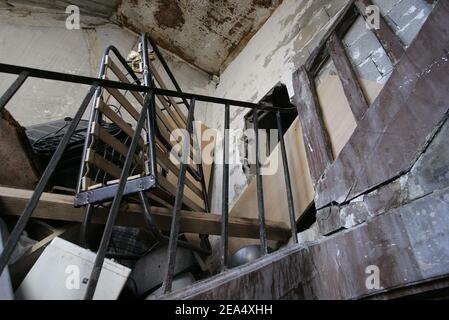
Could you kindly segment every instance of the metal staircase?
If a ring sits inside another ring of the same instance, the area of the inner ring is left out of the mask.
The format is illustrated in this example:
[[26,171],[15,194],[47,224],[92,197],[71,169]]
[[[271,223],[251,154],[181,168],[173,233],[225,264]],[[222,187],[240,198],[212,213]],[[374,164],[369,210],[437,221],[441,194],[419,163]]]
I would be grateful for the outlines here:
[[[280,118],[282,112],[296,112],[291,108],[283,108],[187,93],[182,91],[160,51],[148,34],[143,33],[139,47],[143,80],[138,76],[115,47],[109,46],[104,51],[98,79],[22,67],[0,64],[0,72],[20,75],[18,79],[0,99],[0,109],[4,107],[28,77],[47,79],[90,85],[90,89],[48,165],[5,246],[0,258],[0,275],[6,267],[13,251],[47,184],[84,113],[90,104],[88,131],[86,137],[74,205],[78,207],[85,207],[85,215],[81,235],[81,243],[88,248],[87,234],[96,206],[108,206],[109,212],[84,299],[93,298],[114,226],[123,201],[141,203],[147,227],[159,242],[168,242],[168,263],[163,289],[166,294],[171,291],[176,259],[177,246],[188,247],[207,256],[211,250],[207,235],[200,235],[202,247],[195,247],[188,243],[178,240],[181,210],[209,212],[208,196],[202,164],[192,165],[188,158],[193,158],[193,151],[200,146],[193,127],[195,105],[197,101],[208,102],[224,106],[225,129],[229,129],[231,105],[254,110],[254,126],[256,130],[256,170],[261,249],[266,255],[267,247],[261,169],[259,158],[258,120],[257,115],[259,111],[276,112],[279,126],[282,156],[292,228],[292,237],[296,239],[294,212],[287,161]],[[222,270],[226,270],[228,246],[228,223],[229,215],[228,198],[229,180],[229,167],[226,163],[229,155],[229,135],[226,130],[224,141],[223,199],[221,237],[221,252]],[[164,235],[154,222],[149,203],[173,210],[169,237]],[[172,151],[174,143],[170,141],[170,133],[177,128],[185,129],[190,134],[185,139],[178,165],[173,164],[168,156]],[[126,141],[119,141],[102,128],[103,122],[116,124],[127,136]],[[175,90],[169,90],[155,68],[152,59],[158,59]],[[195,202],[184,194],[186,187],[203,203]],[[175,98],[181,99],[181,103],[176,102]]]

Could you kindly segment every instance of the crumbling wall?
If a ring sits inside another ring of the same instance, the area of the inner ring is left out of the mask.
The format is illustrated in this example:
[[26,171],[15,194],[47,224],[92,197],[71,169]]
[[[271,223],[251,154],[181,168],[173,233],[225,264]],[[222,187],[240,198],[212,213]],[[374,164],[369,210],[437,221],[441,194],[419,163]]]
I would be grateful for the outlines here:
[[[290,96],[293,96],[292,73],[304,64],[310,55],[322,42],[324,36],[350,1],[343,0],[331,1],[327,0],[317,1],[308,0],[296,1],[288,0],[283,2],[242,51],[221,75],[214,95],[236,99],[259,102],[279,81],[287,86]],[[369,102],[373,103],[382,87],[390,77],[394,67],[372,31],[367,28],[363,19],[359,18],[343,40],[350,59],[353,63]],[[388,22],[406,45],[410,45],[425,22],[433,6],[426,0],[402,0],[386,1],[378,0],[372,2],[378,6]],[[230,190],[231,205],[233,205],[249,183],[241,165],[231,165]],[[199,119],[205,122],[207,126],[221,130],[223,126],[223,108],[211,104],[199,114]],[[216,169],[212,209],[219,213],[221,206],[221,169],[218,165]],[[244,117],[248,110],[241,108],[231,108],[231,128],[244,129]],[[219,143],[216,149],[216,159],[222,159],[222,147]]]
[[[278,82],[285,83],[291,96],[293,94],[291,74],[304,63],[311,53],[318,45],[326,32],[336,18],[337,14],[349,2],[345,0],[325,0],[321,1],[305,0],[285,0],[278,8],[242,51],[221,75],[220,82],[213,95],[224,97],[255,102],[261,100]],[[247,186],[248,182],[241,165],[230,165],[230,201],[231,207]],[[218,106],[211,105],[203,113],[201,118],[208,126],[222,130],[224,124],[223,109]],[[212,210],[220,213],[221,203],[221,166],[216,166],[214,190],[212,205]],[[241,108],[231,108],[231,128],[238,129],[244,129],[244,117],[248,110]],[[216,149],[216,159],[220,159],[222,155],[222,146],[218,145]]]
[[182,292],[176,292],[165,298],[218,299],[384,299],[411,296],[423,293],[437,295],[435,291],[448,288],[449,236],[448,220],[449,204],[449,150],[447,143],[449,132],[449,95],[445,87],[449,78],[449,2],[439,1],[420,33],[399,62],[379,96],[358,125],[356,131],[335,162],[327,168],[317,185],[315,202],[318,209],[318,228],[323,237],[314,233],[304,241],[313,241],[281,250],[256,262],[220,275],[207,282],[199,283]]

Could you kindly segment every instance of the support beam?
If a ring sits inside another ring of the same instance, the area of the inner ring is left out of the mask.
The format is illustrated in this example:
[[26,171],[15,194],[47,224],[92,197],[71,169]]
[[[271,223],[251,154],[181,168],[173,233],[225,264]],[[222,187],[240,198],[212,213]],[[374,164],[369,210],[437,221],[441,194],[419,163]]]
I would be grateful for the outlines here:
[[357,76],[347,55],[341,40],[335,31],[327,43],[328,52],[334,63],[343,86],[346,97],[356,120],[358,122],[362,119],[369,107],[368,103],[361,87],[358,81]]
[[315,185],[325,170],[333,161],[333,156],[332,149],[328,133],[322,118],[320,107],[316,93],[315,85],[309,74],[303,66],[293,74],[293,81],[295,93],[294,103],[296,104],[301,122],[309,167],[313,185]]
[[[73,206],[74,198],[70,196],[46,193],[43,193],[41,198],[33,214],[33,218],[67,221],[72,222],[82,222],[84,217],[84,208],[76,208]],[[197,212],[182,211],[180,221],[180,232],[197,234],[204,233],[215,235],[221,235],[221,216],[216,214],[209,214]],[[19,216],[32,195],[32,191],[5,187],[0,187],[0,213],[7,215]],[[259,239],[259,224],[257,219],[235,218],[229,217],[229,237]],[[121,209],[117,221],[117,225],[136,227],[143,228],[146,226],[143,216],[140,204],[128,204]],[[266,221],[267,233],[268,240],[276,240],[285,241],[291,236],[288,228],[285,224],[270,221]],[[169,231],[172,214],[171,209],[152,207],[151,211],[159,228],[164,231]],[[97,208],[92,218],[92,223],[97,224],[104,224],[106,220],[108,212],[108,208]]]

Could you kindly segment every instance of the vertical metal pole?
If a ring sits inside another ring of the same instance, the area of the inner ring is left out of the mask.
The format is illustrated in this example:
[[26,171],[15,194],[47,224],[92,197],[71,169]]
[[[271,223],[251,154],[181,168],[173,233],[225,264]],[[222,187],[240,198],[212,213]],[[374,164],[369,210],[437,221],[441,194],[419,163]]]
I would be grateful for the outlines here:
[[229,207],[229,151],[230,135],[229,131],[230,123],[230,107],[228,103],[225,106],[224,139],[223,146],[223,172],[222,195],[222,213],[221,236],[221,267],[222,271],[226,270],[228,263],[228,229]]
[[87,249],[89,248],[88,239],[88,233],[89,227],[94,209],[94,205],[92,204],[88,204],[85,210],[85,216],[81,227],[80,234],[80,245],[83,247]]
[[180,214],[182,206],[183,200],[187,161],[188,161],[190,141],[190,134],[192,130],[195,105],[195,99],[192,98],[187,120],[187,132],[189,136],[184,138],[184,143],[182,152],[182,156],[176,192],[175,204],[173,210],[173,216],[171,226],[170,237],[168,249],[168,260],[166,274],[163,286],[163,291],[165,294],[171,292],[176,261],[177,245],[179,230]]
[[164,241],[164,237],[163,235],[157,226],[151,214],[151,209],[147,196],[143,193],[145,192],[139,192],[139,196],[144,210],[144,216],[146,223],[156,240],[160,242]]
[[90,91],[84,99],[81,105],[69,127],[58,146],[49,163],[38,183],[33,193],[23,212],[10,235],[5,245],[0,257],[0,277],[8,262],[33,212],[37,205],[42,194],[62,156],[68,144],[86,109],[96,90],[96,85],[91,87]]
[[204,173],[202,164],[201,163],[197,165],[198,175],[199,173],[199,175],[202,188],[203,199],[205,210],[205,212],[210,212],[209,200],[207,192],[207,190]]
[[267,245],[266,234],[265,215],[264,200],[263,185],[263,180],[261,174],[260,153],[260,149],[258,121],[258,109],[254,109],[253,118],[255,134],[256,142],[256,169],[257,189],[258,209],[259,215],[260,233],[261,251],[263,255],[267,255]]
[[116,194],[113,200],[109,213],[105,228],[97,254],[88,284],[84,299],[89,300],[93,299],[95,291],[101,272],[106,253],[110,240],[115,222],[119,211],[125,188],[133,160],[133,159],[144,124],[147,115],[147,111],[151,103],[153,94],[151,92],[146,95],[144,103],[128,152],[118,185]]
[[29,76],[29,72],[24,71],[20,73],[20,74],[10,87],[7,90],[0,98],[0,112],[5,107],[10,100],[16,93],[21,87],[28,77]]
[[[147,112],[147,123],[148,131],[147,135],[148,151],[148,156],[150,163],[150,169],[151,173],[157,181],[158,172],[157,171],[157,163],[155,141],[155,134],[156,130],[155,117],[156,119],[155,110],[156,106],[155,99],[154,95],[152,95],[152,103]],[[145,36],[142,37],[141,46],[142,52],[141,52],[143,67],[143,74],[144,82],[145,86],[154,86],[154,82],[149,69],[148,45],[147,40]]]
[[297,233],[295,212],[291,184],[288,162],[285,145],[283,128],[282,124],[282,120],[280,110],[276,114],[279,137],[280,141],[280,145],[282,157],[284,174],[286,187],[289,212],[291,227],[292,237],[295,243],[298,243]]

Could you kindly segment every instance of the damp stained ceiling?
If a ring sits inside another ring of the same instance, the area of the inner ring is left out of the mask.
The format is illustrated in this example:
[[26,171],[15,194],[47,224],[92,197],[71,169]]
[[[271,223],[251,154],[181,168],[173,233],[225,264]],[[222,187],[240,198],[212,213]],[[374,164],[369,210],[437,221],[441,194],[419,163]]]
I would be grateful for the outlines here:
[[244,47],[250,39],[271,15],[274,10],[278,7],[282,0],[122,0],[118,7],[115,19],[123,25],[137,32],[145,31],[149,32],[156,42],[165,49],[174,53],[190,63],[211,74],[219,74]]
[[79,6],[82,15],[108,19],[139,34],[144,31],[149,32],[158,45],[208,73],[218,75],[235,58],[283,0],[69,0],[0,0],[0,8],[6,8],[10,10],[28,8],[41,12],[42,8],[48,12],[65,13],[65,8],[71,4]]

